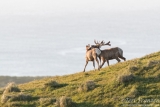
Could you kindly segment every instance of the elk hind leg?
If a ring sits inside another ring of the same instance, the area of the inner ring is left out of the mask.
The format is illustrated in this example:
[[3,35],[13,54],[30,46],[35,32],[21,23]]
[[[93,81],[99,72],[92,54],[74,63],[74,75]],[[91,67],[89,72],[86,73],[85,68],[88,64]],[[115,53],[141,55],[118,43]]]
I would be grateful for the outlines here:
[[109,67],[109,60],[107,60],[107,63]]
[[121,61],[118,57],[120,56],[118,52],[115,54],[115,58],[118,62],[119,63]]
[[119,58],[124,59],[122,60],[126,61],[126,58],[122,56],[119,56]]
[[116,59],[118,62],[119,63],[121,61],[117,56]]
[[93,59],[93,66],[95,71],[96,71],[95,66],[95,61]]
[[99,62],[97,58],[98,57],[93,58],[95,59],[98,65],[98,71],[100,69]]

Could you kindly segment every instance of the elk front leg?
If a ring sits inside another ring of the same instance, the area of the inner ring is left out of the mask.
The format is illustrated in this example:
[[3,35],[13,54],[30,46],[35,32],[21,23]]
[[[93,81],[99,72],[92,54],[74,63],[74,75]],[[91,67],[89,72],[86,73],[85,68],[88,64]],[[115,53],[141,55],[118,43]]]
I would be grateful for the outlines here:
[[106,60],[102,57],[101,56],[102,64],[100,66],[101,69],[104,64]]
[[100,68],[102,68],[103,64],[104,66],[105,60],[103,60],[101,65]]
[[85,72],[86,67],[88,63],[88,62],[87,60],[84,68],[84,71],[82,72]]

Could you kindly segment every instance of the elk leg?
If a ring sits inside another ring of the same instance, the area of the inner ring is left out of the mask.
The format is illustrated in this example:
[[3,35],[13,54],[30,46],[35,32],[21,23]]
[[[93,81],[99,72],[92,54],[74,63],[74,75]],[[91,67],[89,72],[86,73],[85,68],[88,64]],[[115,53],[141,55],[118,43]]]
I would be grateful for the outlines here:
[[109,67],[109,60],[107,60],[107,63]]
[[98,65],[98,71],[100,69],[99,62],[97,58],[95,58]]
[[84,71],[82,72],[85,72],[86,67],[88,63],[88,62],[87,60],[84,68]]
[[100,67],[101,69],[103,65],[104,65],[105,61],[105,60],[106,59],[102,59],[102,63]]
[[93,59],[93,66],[95,71],[96,71],[95,66],[95,61]]
[[117,56],[116,59],[118,62],[119,64],[120,60]]
[[101,60],[100,56],[98,57],[100,61],[100,65],[101,64]]
[[120,55],[119,58],[124,59],[122,60],[126,61],[126,58]]

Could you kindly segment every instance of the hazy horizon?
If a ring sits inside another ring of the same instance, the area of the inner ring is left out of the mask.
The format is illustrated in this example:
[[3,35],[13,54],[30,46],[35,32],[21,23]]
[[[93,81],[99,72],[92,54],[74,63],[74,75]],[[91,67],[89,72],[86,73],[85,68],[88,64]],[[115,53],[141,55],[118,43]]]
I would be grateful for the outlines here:
[[[22,0],[8,0],[6,1],[2,1],[0,5],[0,39],[0,75],[19,76],[45,76],[62,75],[74,73],[83,71],[85,63],[85,45],[90,44],[94,44],[94,39],[101,41],[102,39],[106,42],[111,41],[111,47],[115,47],[119,47],[123,49],[125,58],[128,60],[140,57],[154,52],[159,51],[160,41],[159,43],[160,35],[160,19],[159,21],[160,13],[160,7],[159,5],[160,1],[156,0],[153,1],[149,0],[101,0],[100,1],[94,0],[83,0],[79,1],[69,0],[68,1],[60,0],[56,1],[50,0],[45,1],[41,0]],[[87,66],[86,70],[92,70],[93,68],[91,61]],[[109,62],[112,63],[117,63],[115,59]],[[110,47],[106,46],[101,49],[110,48]],[[97,69],[97,63],[96,66]]]

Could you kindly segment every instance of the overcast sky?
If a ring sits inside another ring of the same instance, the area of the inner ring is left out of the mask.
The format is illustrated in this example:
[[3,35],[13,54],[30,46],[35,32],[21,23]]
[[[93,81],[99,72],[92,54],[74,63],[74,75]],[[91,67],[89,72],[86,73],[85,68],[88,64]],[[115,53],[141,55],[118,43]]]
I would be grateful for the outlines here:
[[0,4],[0,15],[37,15],[35,14],[44,15],[50,15],[48,14],[57,15],[64,15],[70,13],[79,12],[99,12],[103,11],[112,12],[120,11],[123,12],[127,11],[144,10],[157,10],[157,8],[160,8],[160,1],[158,0],[2,0]]
[[[84,65],[85,45],[89,43],[92,44],[94,39],[109,41],[111,41],[112,46],[119,46],[124,50],[124,54],[127,60],[145,55],[159,50],[158,45],[159,47],[160,23],[160,0],[1,0],[0,5],[0,68],[1,74],[6,75],[52,75],[64,74],[64,73],[69,72],[69,73],[83,70]],[[93,69],[92,64],[87,68]],[[73,63],[76,59],[77,61]],[[66,72],[66,68],[68,69]]]

